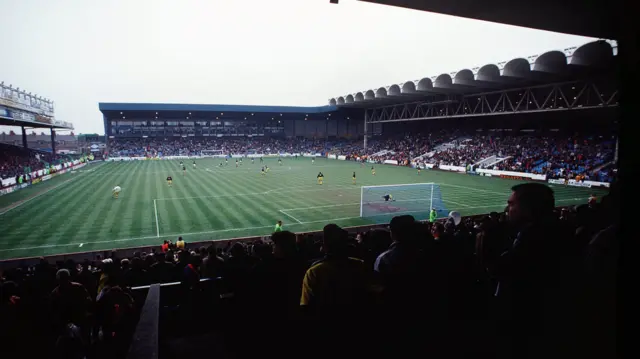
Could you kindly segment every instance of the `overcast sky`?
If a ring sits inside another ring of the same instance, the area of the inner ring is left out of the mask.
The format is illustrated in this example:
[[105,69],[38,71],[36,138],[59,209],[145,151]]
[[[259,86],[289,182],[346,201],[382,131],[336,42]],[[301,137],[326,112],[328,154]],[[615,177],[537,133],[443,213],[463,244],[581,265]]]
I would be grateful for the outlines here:
[[73,123],[77,133],[105,133],[97,102],[149,102],[313,106],[327,104],[329,98],[406,81],[541,53],[583,44],[594,39],[477,21],[350,0],[341,0],[339,5],[330,4],[328,0],[58,0],[0,0],[0,47],[0,80],[55,101],[56,118]]

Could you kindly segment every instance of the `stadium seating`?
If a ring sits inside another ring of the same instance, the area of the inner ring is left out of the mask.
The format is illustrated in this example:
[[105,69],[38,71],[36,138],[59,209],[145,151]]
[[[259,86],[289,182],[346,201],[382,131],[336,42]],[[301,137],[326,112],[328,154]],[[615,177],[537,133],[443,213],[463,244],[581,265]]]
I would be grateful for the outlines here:
[[24,174],[26,169],[30,169],[32,171],[43,169],[47,163],[53,163],[67,157],[74,157],[68,155],[64,156],[33,150],[25,149],[21,147],[4,144],[0,143],[0,179],[4,179],[18,176]]
[[[371,358],[386,356],[391,352],[399,356],[436,354],[440,357],[494,356],[515,357],[552,352],[584,357],[597,348],[611,354],[615,326],[606,325],[615,293],[615,263],[618,253],[617,237],[611,235],[618,229],[619,199],[617,184],[599,204],[579,206],[528,219],[539,225],[526,227],[503,213],[455,221],[454,217],[435,223],[417,223],[409,216],[394,217],[389,228],[350,234],[334,225],[325,227],[324,233],[295,234],[283,231],[268,238],[222,242],[204,247],[188,245],[183,251],[171,243],[122,259],[117,251],[95,261],[50,263],[44,258],[36,266],[5,269],[0,278],[0,323],[3,354],[25,357],[46,356],[103,358],[125,357],[138,319],[144,311],[144,325],[137,330],[158,330],[165,357],[190,357],[186,353],[215,353],[219,357],[248,357],[304,353],[305,359],[337,352]],[[529,202],[541,199],[529,189]],[[158,291],[146,285],[166,282]],[[159,315],[159,320],[146,320],[147,315]],[[512,228],[520,230],[514,243]],[[24,346],[28,341],[39,345]]]
[[587,136],[561,137],[521,135],[517,136],[499,136],[488,134],[469,136],[464,140],[459,142],[456,147],[436,152],[431,160],[440,164],[459,166],[472,165],[487,157],[494,155],[508,158],[494,165],[490,169],[529,173],[546,174],[552,177],[557,176],[573,178],[579,175],[584,175],[595,180],[599,178],[609,179],[608,171],[597,175],[596,168],[613,160],[614,156],[615,140],[610,138],[604,139],[600,136]]

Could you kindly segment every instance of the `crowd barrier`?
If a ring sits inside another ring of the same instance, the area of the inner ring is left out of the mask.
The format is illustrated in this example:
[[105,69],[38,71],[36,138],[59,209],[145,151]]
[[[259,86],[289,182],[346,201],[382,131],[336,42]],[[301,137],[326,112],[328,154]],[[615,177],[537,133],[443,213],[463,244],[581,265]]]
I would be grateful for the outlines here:
[[466,172],[466,168],[461,166],[439,165],[438,169],[446,171],[462,173],[464,173]]
[[605,182],[591,181],[577,181],[573,179],[566,181],[562,179],[549,179],[547,183],[553,184],[568,185],[568,186],[588,188],[596,187],[603,188],[609,188],[610,184]]
[[524,180],[528,180],[545,181],[546,179],[546,175],[538,174],[527,173],[508,171],[495,170],[485,169],[476,169],[475,171],[478,173],[503,178]]

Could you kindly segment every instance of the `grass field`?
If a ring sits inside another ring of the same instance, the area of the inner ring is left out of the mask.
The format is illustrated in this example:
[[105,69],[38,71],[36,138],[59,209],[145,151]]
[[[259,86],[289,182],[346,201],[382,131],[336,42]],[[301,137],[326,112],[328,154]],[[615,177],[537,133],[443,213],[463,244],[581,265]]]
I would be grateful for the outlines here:
[[[260,176],[258,160],[253,166],[247,159],[239,169],[230,163],[228,167],[218,168],[220,160],[208,159],[197,160],[197,170],[187,160],[187,173],[184,177],[178,161],[140,161],[92,164],[79,170],[4,196],[0,197],[0,259],[159,244],[165,239],[174,239],[181,234],[187,241],[210,240],[269,234],[277,220],[283,220],[285,229],[296,232],[321,229],[327,223],[334,222],[342,226],[368,224],[389,219],[383,217],[366,219],[359,218],[360,186],[433,182],[439,184],[444,202],[449,210],[457,210],[465,215],[502,211],[512,187],[519,181],[424,170],[420,176],[413,169],[393,166],[376,166],[376,177],[371,175],[369,166],[362,169],[358,163],[319,159],[312,165],[309,158],[285,159],[281,167],[274,158],[264,160],[271,169],[267,176]],[[603,194],[601,190],[559,186],[552,186],[556,194],[557,205],[585,203],[590,193]],[[111,198],[111,190],[116,185],[123,187],[119,199]],[[316,184],[316,174],[320,170],[325,174],[325,183],[321,186]],[[173,187],[168,187],[165,179],[170,174],[174,180]],[[351,174],[357,172],[358,185],[352,185]]]

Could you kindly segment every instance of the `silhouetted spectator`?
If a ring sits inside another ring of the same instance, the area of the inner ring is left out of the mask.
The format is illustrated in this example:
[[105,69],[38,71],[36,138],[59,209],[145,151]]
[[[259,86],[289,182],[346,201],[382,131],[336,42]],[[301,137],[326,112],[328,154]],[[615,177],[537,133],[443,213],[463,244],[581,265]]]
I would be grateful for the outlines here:
[[175,278],[175,264],[166,262],[166,258],[164,253],[158,253],[155,255],[156,263],[152,264],[149,271],[150,276],[152,277],[154,282],[159,283],[165,283],[173,281]]
[[347,257],[347,247],[348,235],[345,230],[334,224],[324,226],[322,247],[325,257],[316,263],[307,270],[303,280],[300,304],[316,317],[327,320],[332,317],[350,316],[357,317],[361,309],[362,311],[366,295],[366,278],[364,264],[362,260]]
[[52,310],[55,320],[57,331],[61,334],[65,332],[67,325],[73,323],[81,329],[83,340],[87,342],[89,331],[89,318],[92,302],[88,292],[81,284],[70,281],[70,272],[66,269],[60,269],[56,274],[59,285],[51,292]]
[[571,302],[576,292],[577,279],[573,270],[578,266],[571,228],[564,225],[554,217],[554,193],[547,185],[536,183],[525,183],[512,187],[513,192],[508,201],[508,218],[517,234],[511,247],[501,257],[497,272],[499,280],[497,292],[503,314],[502,331],[512,345],[508,350],[507,355],[520,357],[534,353],[547,353],[551,350],[563,352],[568,349],[567,343],[575,344],[568,333],[562,332],[571,321],[575,304]]
[[216,246],[212,244],[207,248],[207,255],[202,261],[202,276],[205,278],[215,278],[220,277],[224,275],[224,261],[217,253]]

